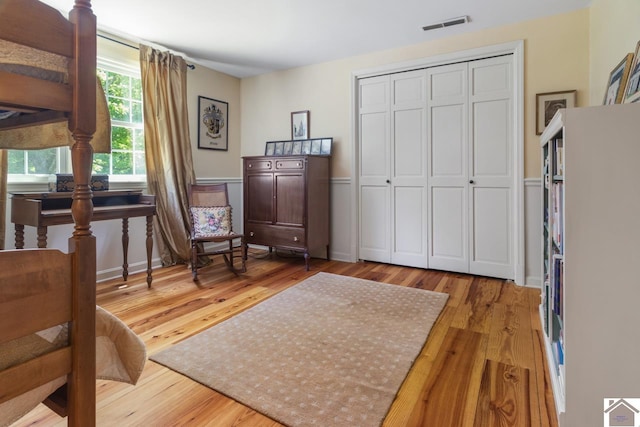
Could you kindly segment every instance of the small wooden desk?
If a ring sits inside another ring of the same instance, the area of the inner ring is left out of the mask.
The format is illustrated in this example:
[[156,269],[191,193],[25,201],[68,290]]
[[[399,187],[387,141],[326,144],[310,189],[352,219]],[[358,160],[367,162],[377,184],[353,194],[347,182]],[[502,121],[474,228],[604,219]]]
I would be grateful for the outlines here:
[[[37,248],[47,248],[47,227],[53,225],[70,224],[74,223],[71,212],[72,192],[45,192],[43,193],[12,193],[11,221],[15,224],[15,249],[24,249],[24,225],[37,227]],[[123,278],[126,282],[128,275],[128,220],[132,217],[146,217],[147,284],[149,288],[152,282],[151,269],[151,260],[153,244],[152,232],[153,226],[153,217],[156,213],[155,196],[142,194],[141,190],[110,190],[93,192],[93,201],[94,207],[92,221],[122,219],[123,274]]]

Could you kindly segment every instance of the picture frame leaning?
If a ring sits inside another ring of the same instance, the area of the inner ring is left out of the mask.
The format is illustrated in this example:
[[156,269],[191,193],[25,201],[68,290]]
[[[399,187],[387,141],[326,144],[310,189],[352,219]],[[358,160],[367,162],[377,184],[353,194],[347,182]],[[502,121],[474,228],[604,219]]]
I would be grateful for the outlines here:
[[628,53],[616,66],[611,72],[608,81],[603,102],[603,105],[616,104],[622,103],[625,92],[625,88],[633,60],[634,53]]
[[564,91],[559,91],[536,94],[536,134],[540,136],[555,114],[558,109],[563,108],[570,108],[575,107],[577,90],[568,90]]
[[228,130],[229,126],[228,117],[228,103],[220,100],[199,96],[198,99],[198,149],[206,149],[228,151]]
[[636,47],[633,61],[630,70],[625,89],[624,96],[624,103],[640,102],[640,41],[638,41]]

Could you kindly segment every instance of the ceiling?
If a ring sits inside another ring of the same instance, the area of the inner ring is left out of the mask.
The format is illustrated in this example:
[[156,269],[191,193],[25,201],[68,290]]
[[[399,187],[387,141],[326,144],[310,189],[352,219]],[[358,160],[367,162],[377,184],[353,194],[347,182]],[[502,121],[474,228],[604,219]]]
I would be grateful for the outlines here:
[[[135,42],[141,42],[180,53],[189,60],[240,78],[339,59],[443,38],[458,34],[570,11],[588,7],[592,0],[393,0],[207,0],[92,0],[93,9],[98,18],[99,29]],[[421,27],[461,16],[468,16],[470,23],[424,32]],[[72,5],[72,0],[42,0],[67,14]]]

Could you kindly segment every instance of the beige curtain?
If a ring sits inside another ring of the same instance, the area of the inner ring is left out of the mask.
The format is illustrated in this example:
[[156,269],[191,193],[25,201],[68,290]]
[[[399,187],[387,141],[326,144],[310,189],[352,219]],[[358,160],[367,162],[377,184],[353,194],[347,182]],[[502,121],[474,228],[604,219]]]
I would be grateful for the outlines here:
[[140,45],[141,76],[143,92],[145,145],[148,189],[150,193],[156,196],[157,208],[156,224],[155,228],[161,259],[164,267],[178,263],[188,263],[191,251],[190,242],[190,229],[187,186],[195,182],[188,122],[188,116],[186,96],[186,81],[187,65],[183,58],[166,52],[161,52],[145,45]]

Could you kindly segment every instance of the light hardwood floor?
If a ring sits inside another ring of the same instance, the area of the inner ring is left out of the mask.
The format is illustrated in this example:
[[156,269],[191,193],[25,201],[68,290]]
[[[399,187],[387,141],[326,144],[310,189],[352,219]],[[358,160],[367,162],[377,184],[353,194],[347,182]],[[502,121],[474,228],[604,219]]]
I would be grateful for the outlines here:
[[[448,293],[450,298],[400,391],[385,420],[384,426],[429,426],[438,427],[461,426],[556,426],[556,418],[544,356],[538,309],[539,290],[519,287],[505,281],[474,276],[364,262],[356,264],[312,259],[310,271],[306,273],[302,259],[250,251],[247,273],[237,277],[225,269],[220,259],[216,258],[213,265],[199,271],[200,284],[192,282],[190,269],[182,266],[154,270],[152,289],[147,289],[145,273],[130,276],[126,285],[121,279],[98,284],[98,304],[121,318],[146,342],[148,354],[152,354],[224,320],[320,271]],[[97,422],[99,426],[280,426],[276,422],[216,392],[149,360],[137,386],[98,380]],[[66,422],[41,405],[14,425],[19,426],[64,426]]]

